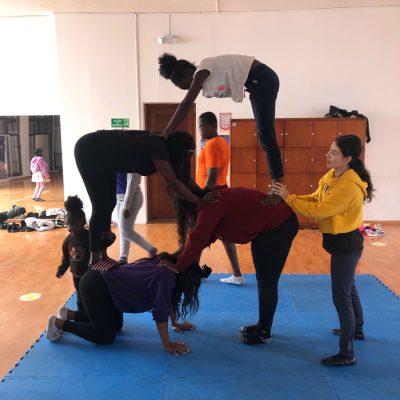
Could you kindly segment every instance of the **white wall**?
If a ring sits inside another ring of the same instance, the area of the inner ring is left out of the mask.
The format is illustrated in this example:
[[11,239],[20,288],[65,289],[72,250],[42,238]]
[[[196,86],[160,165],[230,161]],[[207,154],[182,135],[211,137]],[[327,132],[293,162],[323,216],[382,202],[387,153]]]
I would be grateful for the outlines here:
[[[366,148],[366,163],[372,174],[377,189],[375,201],[366,206],[365,218],[377,220],[400,220],[400,162],[397,153],[400,148],[400,137],[397,131],[400,123],[400,7],[360,8],[233,13],[171,14],[171,32],[182,39],[179,44],[159,46],[157,37],[168,32],[168,14],[142,14],[138,15],[138,59],[136,55],[135,15],[131,14],[59,14],[55,16],[59,70],[61,123],[66,194],[84,193],[83,184],[76,169],[73,157],[73,146],[80,136],[95,129],[110,128],[110,117],[130,117],[132,129],[139,128],[139,118],[145,102],[179,102],[185,94],[158,74],[157,57],[165,51],[198,63],[204,57],[226,53],[252,54],[276,70],[282,80],[277,105],[277,117],[322,117],[328,110],[330,104],[349,109],[357,109],[370,118],[372,141]],[[233,118],[252,118],[252,113],[248,99],[238,105],[227,99],[205,99],[200,96],[197,101],[197,111],[232,112]],[[38,41],[19,41],[19,30],[26,31],[18,24],[7,38],[7,49],[18,45],[21,53],[28,51],[28,46],[40,48]],[[20,110],[19,102],[13,101],[5,114],[18,115],[32,113]],[[42,96],[36,92],[35,104],[30,107],[45,108],[50,95]],[[36,18],[26,18],[29,27],[39,23]],[[5,84],[6,91],[2,93],[3,99],[11,95],[11,88]],[[141,86],[137,87],[135,79],[138,64]],[[43,82],[53,82],[52,78],[56,72],[52,70]],[[45,30],[49,36],[53,32],[49,23]],[[144,209],[137,222],[144,222]],[[58,97],[53,93],[52,101],[57,105]],[[42,114],[58,114],[46,109]],[[6,81],[3,68],[0,78]],[[50,42],[46,48],[54,50]],[[20,70],[15,68],[20,80]],[[12,74],[13,70],[9,68],[7,73]],[[4,29],[4,18],[0,25]]]
[[0,73],[0,115],[59,115],[59,94],[54,17],[49,16],[44,17],[28,17],[0,18],[0,48],[1,52]]
[[[157,69],[156,57],[165,51],[198,63],[204,57],[227,53],[249,54],[266,63],[276,70],[280,77],[281,85],[277,103],[277,117],[319,117],[325,114],[331,104],[351,110],[355,109],[369,117],[372,140],[366,147],[366,164],[371,171],[374,183],[377,189],[374,201],[366,206],[365,218],[377,220],[400,220],[400,158],[398,154],[400,147],[400,54],[400,7],[383,7],[379,8],[365,8],[271,12],[204,14],[174,14],[171,19],[171,32],[182,39],[179,44],[159,46],[156,42],[157,36],[168,32],[168,16],[163,14],[151,15],[140,15],[139,22],[140,43],[141,89],[143,101],[179,101],[185,93],[163,78],[153,79]],[[232,112],[233,118],[252,118],[252,112],[247,98],[242,104],[235,104],[231,100],[209,99],[199,97],[197,101],[197,114],[207,111],[220,112]]]
[[[111,117],[122,117],[130,119],[131,128],[139,129],[137,97],[135,43],[135,16],[131,14],[59,14],[55,16],[56,21],[60,87],[61,91],[61,128],[63,159],[64,187],[65,196],[79,194],[84,202],[86,214],[90,216],[90,202],[75,163],[73,152],[76,141],[86,133],[101,129],[111,129]],[[138,217],[138,223],[145,222],[145,209]]]

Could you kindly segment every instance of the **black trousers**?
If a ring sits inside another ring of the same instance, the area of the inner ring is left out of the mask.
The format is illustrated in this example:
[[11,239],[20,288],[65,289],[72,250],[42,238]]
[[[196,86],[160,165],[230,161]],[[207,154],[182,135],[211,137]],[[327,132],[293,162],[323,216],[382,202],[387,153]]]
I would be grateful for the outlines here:
[[74,321],[64,321],[63,330],[74,334],[88,341],[101,345],[111,344],[114,340],[117,333],[122,329],[123,323],[123,314],[116,309],[113,303],[109,292],[100,272],[88,270],[82,277],[80,281],[80,292],[85,312],[76,311]]
[[275,110],[276,100],[279,89],[279,79],[277,75],[271,68],[263,63],[250,72],[245,84],[246,89],[250,94],[250,99],[256,123],[259,140],[266,154],[267,161],[272,178],[275,179],[282,177],[284,174],[281,153],[276,139],[275,124]]
[[272,325],[274,316],[278,302],[278,283],[293,241],[298,232],[299,224],[296,214],[292,213],[286,221],[275,229],[269,231],[265,231],[258,235],[252,242],[251,247],[254,265],[256,272],[256,278],[258,287],[259,319],[258,324],[261,329],[270,332]]
[[345,356],[350,358],[354,357],[353,339],[355,332],[362,332],[364,323],[362,305],[356,287],[354,278],[356,267],[363,251],[360,250],[350,254],[331,254],[331,261],[332,298],[339,317],[341,333],[339,341],[340,353]]
[[84,308],[82,300],[80,295],[80,291],[79,287],[81,278],[82,276],[73,275],[73,282],[77,295],[77,303],[78,311],[84,312]]
[[96,133],[93,133],[82,136],[77,142],[75,146],[75,157],[77,166],[82,178],[92,204],[92,212],[89,224],[90,244],[90,251],[97,251],[105,248],[101,238],[101,234],[110,230],[112,212],[116,204],[116,172],[113,167],[112,153],[110,151],[108,140],[108,136]]

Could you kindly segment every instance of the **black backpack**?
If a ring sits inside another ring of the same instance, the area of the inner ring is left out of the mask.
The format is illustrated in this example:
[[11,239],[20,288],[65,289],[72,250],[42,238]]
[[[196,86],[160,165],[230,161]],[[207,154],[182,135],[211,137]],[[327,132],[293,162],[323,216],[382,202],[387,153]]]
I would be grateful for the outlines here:
[[344,109],[341,109],[335,106],[331,105],[327,114],[325,114],[325,118],[332,117],[350,117],[365,118],[366,120],[366,141],[368,144],[371,140],[369,128],[369,123],[368,119],[365,115],[361,114],[356,110],[348,111]]

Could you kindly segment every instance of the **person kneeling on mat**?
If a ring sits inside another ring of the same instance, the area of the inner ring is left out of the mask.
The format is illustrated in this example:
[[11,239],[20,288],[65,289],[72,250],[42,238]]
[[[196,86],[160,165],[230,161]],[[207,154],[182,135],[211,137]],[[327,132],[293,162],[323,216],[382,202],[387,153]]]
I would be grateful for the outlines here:
[[[258,287],[259,319],[257,324],[239,328],[239,336],[242,342],[250,345],[267,343],[271,342],[271,331],[273,319],[278,301],[278,283],[294,238],[298,232],[299,224],[295,213],[284,202],[273,205],[266,205],[262,203],[266,194],[256,190],[241,187],[231,188],[226,186],[212,188],[220,193],[219,202],[203,204],[198,207],[182,200],[177,200],[182,212],[177,212],[178,220],[178,227],[185,227],[178,230],[179,234],[184,237],[188,234],[187,240],[182,240],[185,244],[176,264],[170,266],[179,271],[184,271],[195,260],[199,259],[202,250],[219,239],[242,244],[251,242],[251,249]],[[196,220],[195,226],[189,233],[187,228],[190,227],[192,219]],[[196,195],[201,197],[201,192],[197,190]]]
[[191,263],[183,273],[179,273],[170,266],[171,262],[176,262],[176,258],[167,253],[162,253],[150,259],[142,259],[130,264],[126,264],[113,270],[103,272],[90,270],[83,275],[80,282],[80,293],[84,305],[85,313],[71,310],[65,307],[60,308],[57,316],[53,315],[49,317],[46,337],[51,341],[57,341],[63,332],[72,333],[88,341],[102,345],[111,344],[123,325],[123,313],[140,313],[148,311],[152,312],[162,343],[167,351],[175,354],[189,352],[189,347],[181,341],[171,342],[168,331],[168,319],[171,318],[173,328],[177,331],[190,330],[195,326],[187,322],[181,323],[175,321],[181,317],[185,321],[187,316],[196,312],[199,306],[198,292],[202,279],[210,276],[211,270],[208,266],[200,267],[198,263]]

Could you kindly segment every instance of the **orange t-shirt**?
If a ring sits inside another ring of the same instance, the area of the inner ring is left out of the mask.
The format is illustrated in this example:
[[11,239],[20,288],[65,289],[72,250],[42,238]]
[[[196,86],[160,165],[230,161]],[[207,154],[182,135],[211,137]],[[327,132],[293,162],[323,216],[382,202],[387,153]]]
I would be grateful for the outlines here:
[[229,145],[224,139],[218,136],[207,141],[198,158],[198,161],[196,177],[196,183],[203,189],[207,180],[207,169],[210,168],[220,168],[219,169],[216,185],[227,185],[227,179],[229,160]]

